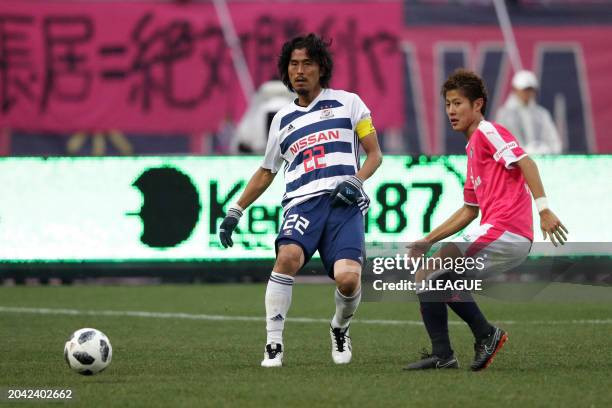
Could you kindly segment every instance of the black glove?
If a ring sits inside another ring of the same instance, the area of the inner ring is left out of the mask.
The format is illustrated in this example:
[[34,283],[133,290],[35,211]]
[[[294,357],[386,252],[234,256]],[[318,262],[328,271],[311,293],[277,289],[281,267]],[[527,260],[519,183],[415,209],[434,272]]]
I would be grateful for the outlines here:
[[355,176],[352,176],[340,183],[331,194],[332,203],[331,203],[332,207],[343,206],[350,206],[361,200],[364,196],[362,189],[362,181]]
[[224,248],[231,247],[233,246],[233,241],[231,238],[232,233],[236,227],[242,214],[242,210],[235,206],[231,206],[226,215],[220,226],[219,233],[220,240]]

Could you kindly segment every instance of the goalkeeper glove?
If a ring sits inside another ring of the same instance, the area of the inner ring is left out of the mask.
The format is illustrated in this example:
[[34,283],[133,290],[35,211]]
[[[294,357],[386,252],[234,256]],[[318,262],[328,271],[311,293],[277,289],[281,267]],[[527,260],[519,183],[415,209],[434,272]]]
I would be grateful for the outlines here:
[[356,203],[365,196],[362,190],[362,181],[354,175],[339,184],[331,194],[332,203],[331,203],[332,207],[343,206],[350,206]]
[[233,241],[231,237],[232,233],[236,227],[240,219],[243,214],[243,209],[237,205],[233,205],[228,211],[226,216],[222,222],[220,226],[219,233],[220,241],[224,248],[231,247],[233,246]]

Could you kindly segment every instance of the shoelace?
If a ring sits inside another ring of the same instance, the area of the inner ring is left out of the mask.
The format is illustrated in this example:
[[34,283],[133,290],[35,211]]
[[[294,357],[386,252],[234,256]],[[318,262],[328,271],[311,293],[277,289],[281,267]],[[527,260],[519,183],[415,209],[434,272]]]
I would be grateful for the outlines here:
[[274,359],[275,357],[278,353],[278,349],[276,348],[272,349],[271,347],[266,347],[266,351],[268,355],[269,359]]
[[343,352],[344,350],[344,346],[346,342],[346,338],[347,338],[346,332],[342,332],[338,329],[333,329],[333,331],[335,342],[336,348],[339,352]]

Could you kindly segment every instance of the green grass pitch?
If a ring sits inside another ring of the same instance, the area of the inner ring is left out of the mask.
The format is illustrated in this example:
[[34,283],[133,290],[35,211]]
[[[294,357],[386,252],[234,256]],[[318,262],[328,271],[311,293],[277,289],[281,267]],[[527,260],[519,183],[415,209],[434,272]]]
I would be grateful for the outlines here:
[[[40,402],[7,402],[7,389],[56,388],[74,390],[75,401],[55,402],[53,406],[155,407],[160,406],[245,406],[249,407],[382,406],[607,407],[612,406],[612,288],[558,285],[565,301],[542,300],[518,303],[488,300],[480,303],[486,315],[509,332],[509,341],[488,370],[474,374],[467,369],[472,357],[472,337],[466,325],[454,323],[450,327],[453,345],[462,367],[458,370],[430,372],[401,372],[402,366],[419,356],[419,350],[428,345],[416,303],[362,303],[356,317],[370,322],[353,322],[351,329],[354,353],[353,362],[347,366],[334,366],[331,360],[327,320],[333,313],[333,285],[298,285],[294,287],[293,304],[285,330],[285,368],[265,369],[259,367],[265,341],[264,321],[191,319],[195,315],[244,316],[262,317],[263,311],[264,284],[239,285],[19,287],[0,287],[0,391],[0,406],[42,406]],[[108,334],[114,348],[113,361],[107,370],[95,376],[87,377],[73,373],[63,361],[63,345],[70,332],[82,327],[94,327]],[[14,308],[41,308],[86,311],[140,311],[164,313],[185,313],[183,317],[122,316],[18,312]],[[376,323],[371,320],[398,320],[412,322],[408,324]],[[314,321],[292,321],[291,317],[323,319]]]

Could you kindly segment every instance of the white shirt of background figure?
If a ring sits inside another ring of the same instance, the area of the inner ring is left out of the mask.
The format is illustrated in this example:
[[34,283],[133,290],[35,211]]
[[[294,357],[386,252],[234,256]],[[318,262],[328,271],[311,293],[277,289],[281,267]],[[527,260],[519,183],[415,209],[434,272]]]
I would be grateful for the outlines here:
[[243,115],[237,127],[236,134],[232,144],[232,153],[243,152],[261,154],[265,152],[267,143],[269,127],[271,118],[282,108],[292,102],[296,98],[295,94],[291,93],[281,81],[277,80],[274,80],[263,83],[252,98],[247,109]]
[[519,143],[528,154],[560,154],[563,149],[563,144],[550,114],[546,109],[536,103],[535,98],[538,87],[538,81],[535,75],[530,71],[522,70],[515,74],[512,81],[513,90],[502,107],[497,112],[495,121],[505,127],[518,139]]

